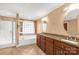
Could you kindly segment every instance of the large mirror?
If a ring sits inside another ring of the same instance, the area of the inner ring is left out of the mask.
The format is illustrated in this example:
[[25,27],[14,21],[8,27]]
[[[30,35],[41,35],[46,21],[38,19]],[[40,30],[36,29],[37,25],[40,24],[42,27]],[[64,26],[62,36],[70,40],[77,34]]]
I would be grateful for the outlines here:
[[68,12],[67,13],[64,19],[64,25],[63,23],[64,26],[65,31],[66,30],[69,35],[79,35],[79,15],[78,17],[79,13],[79,4],[72,4],[67,8],[69,9],[66,8]]

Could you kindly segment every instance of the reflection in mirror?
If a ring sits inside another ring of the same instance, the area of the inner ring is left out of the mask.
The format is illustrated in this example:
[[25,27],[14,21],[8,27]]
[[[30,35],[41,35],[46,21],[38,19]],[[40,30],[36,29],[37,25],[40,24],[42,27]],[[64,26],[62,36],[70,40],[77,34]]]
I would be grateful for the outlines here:
[[77,31],[78,33],[78,28],[77,23],[78,25],[77,20],[78,19],[74,19],[72,20],[65,20],[64,23],[64,27],[68,34],[73,35],[77,35],[78,34]]
[[67,22],[64,22],[64,28],[67,32]]
[[[64,18],[64,24],[63,25],[65,30],[66,30],[69,35],[78,35],[79,34],[79,4],[73,4],[72,6],[69,6],[69,9],[68,9],[67,15],[65,16],[65,18]],[[73,8],[72,7],[73,7]],[[75,7],[75,8],[74,7]],[[71,8],[71,9],[70,8]],[[70,10],[69,10],[70,9]]]
[[73,35],[78,35],[79,33],[79,4],[71,4],[70,6],[66,8],[67,10],[67,14],[64,19],[64,25],[63,23],[64,28],[67,32],[68,34]]

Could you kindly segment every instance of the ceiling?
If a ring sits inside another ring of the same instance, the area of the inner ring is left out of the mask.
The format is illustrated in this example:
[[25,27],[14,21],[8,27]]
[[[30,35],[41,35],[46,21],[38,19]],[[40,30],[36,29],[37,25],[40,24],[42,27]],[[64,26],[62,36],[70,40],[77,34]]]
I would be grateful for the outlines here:
[[20,18],[31,20],[35,20],[45,16],[50,12],[54,10],[63,4],[59,3],[0,3],[0,16],[7,16],[12,17],[16,17],[16,13],[19,13]]

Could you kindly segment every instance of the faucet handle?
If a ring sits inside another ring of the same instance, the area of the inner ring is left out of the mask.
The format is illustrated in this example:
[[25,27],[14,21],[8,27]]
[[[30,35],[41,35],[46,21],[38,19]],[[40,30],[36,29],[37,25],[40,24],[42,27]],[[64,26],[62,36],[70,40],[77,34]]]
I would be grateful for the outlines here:
[[66,39],[69,40],[69,37],[67,35]]
[[76,36],[74,40],[77,41],[77,40]]

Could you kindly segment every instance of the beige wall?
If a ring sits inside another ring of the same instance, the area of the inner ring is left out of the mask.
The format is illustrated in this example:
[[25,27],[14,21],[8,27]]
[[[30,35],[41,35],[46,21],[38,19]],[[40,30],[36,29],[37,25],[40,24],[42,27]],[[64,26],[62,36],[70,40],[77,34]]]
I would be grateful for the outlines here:
[[71,35],[77,35],[78,33],[78,19],[72,19],[74,20],[67,21],[67,33]]
[[37,33],[41,33],[43,29],[42,28],[42,21],[39,19],[37,22]]
[[[47,29],[47,33],[60,34],[65,34],[63,35],[67,34],[67,33],[64,28],[63,24],[64,22],[64,18],[66,14],[66,11],[64,11],[65,7],[69,6],[69,4],[66,4],[60,7],[48,14]],[[42,32],[42,24],[41,26],[42,22],[39,22],[42,20],[38,21],[37,25],[38,24],[37,30],[38,29],[37,31],[40,32]],[[40,23],[41,23],[41,24],[40,25]]]
[[77,16],[77,29],[78,27],[77,31],[77,35],[79,35],[79,16]]
[[65,22],[67,22],[67,33],[70,35],[79,35],[79,16],[78,18],[70,20],[66,20]]

